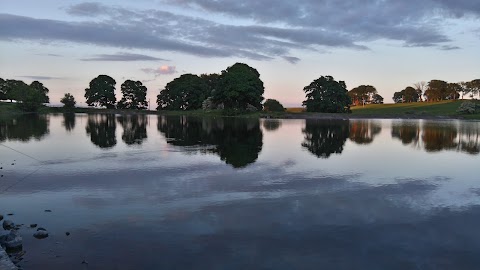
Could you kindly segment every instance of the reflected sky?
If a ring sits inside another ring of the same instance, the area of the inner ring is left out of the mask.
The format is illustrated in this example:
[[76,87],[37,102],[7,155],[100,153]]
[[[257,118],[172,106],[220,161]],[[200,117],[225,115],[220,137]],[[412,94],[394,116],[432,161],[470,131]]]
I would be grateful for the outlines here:
[[[476,231],[480,222],[480,186],[477,169],[480,159],[477,148],[480,122],[403,120],[358,120],[352,121],[243,119],[149,116],[81,115],[74,117],[58,114],[30,121],[17,119],[0,122],[0,160],[4,177],[0,180],[0,213],[14,212],[11,219],[17,223],[37,223],[50,231],[51,237],[41,241],[33,239],[31,229],[21,228],[27,254],[21,264],[27,269],[86,269],[80,263],[84,258],[89,262],[88,269],[295,269],[475,269],[479,262],[480,244]],[[12,122],[23,126],[26,134],[16,135]]]

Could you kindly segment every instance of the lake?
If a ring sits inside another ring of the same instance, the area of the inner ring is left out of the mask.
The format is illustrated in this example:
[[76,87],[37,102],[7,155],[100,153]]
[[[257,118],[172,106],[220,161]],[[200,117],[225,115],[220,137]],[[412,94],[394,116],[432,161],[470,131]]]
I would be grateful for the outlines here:
[[[26,253],[20,265],[25,269],[424,269],[479,269],[480,261],[480,141],[480,122],[451,120],[285,120],[226,118],[204,118],[175,116],[58,114],[54,115],[25,115],[0,121],[0,213],[17,224],[26,224],[20,229]],[[27,227],[34,222],[47,229],[50,235],[41,241],[32,237],[35,230]]]

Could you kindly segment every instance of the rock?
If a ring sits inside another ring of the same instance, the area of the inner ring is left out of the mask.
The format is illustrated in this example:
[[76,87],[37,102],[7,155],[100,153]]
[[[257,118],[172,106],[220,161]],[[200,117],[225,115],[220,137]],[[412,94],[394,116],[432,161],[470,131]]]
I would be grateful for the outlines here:
[[30,224],[30,228],[36,228],[37,226],[37,224]]
[[88,262],[84,259],[81,263],[82,264],[87,264],[88,266]]
[[4,220],[3,225],[3,229],[6,230],[10,230],[15,228],[15,224],[12,221],[8,220]]
[[1,236],[0,237],[0,244],[5,247],[7,251],[16,250],[22,249],[22,238],[21,236],[17,234],[17,232],[12,230],[11,232],[5,235]]
[[45,228],[41,227],[40,227],[36,230],[39,231],[47,231]]
[[35,232],[33,236],[38,239],[43,239],[48,237],[49,236],[48,232],[44,230],[39,230],[41,231],[37,231],[36,234]]
[[3,218],[3,215],[0,215],[0,221],[3,220],[4,216]]
[[53,212],[50,210],[45,210],[45,212]]
[[65,233],[67,237],[68,236],[70,235],[70,232],[67,232]]
[[9,216],[13,216],[15,214],[11,213],[6,214]]

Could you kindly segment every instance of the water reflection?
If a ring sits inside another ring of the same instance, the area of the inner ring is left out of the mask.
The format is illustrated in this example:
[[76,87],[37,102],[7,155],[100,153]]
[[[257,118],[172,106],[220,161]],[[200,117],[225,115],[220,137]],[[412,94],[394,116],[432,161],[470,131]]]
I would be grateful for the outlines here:
[[273,131],[277,130],[281,127],[282,123],[280,120],[276,119],[265,119],[263,122],[263,126],[266,131]]
[[307,119],[305,123],[305,127],[302,131],[304,135],[304,141],[301,145],[313,154],[320,158],[328,158],[333,154],[341,154],[343,150],[346,141],[349,137],[349,120],[317,120]]
[[63,116],[64,119],[62,125],[65,127],[66,131],[71,132],[75,127],[75,123],[76,119],[75,118],[75,114],[73,113],[64,113]]
[[479,136],[480,132],[480,123],[476,122],[437,122],[427,121],[422,123],[417,121],[401,121],[392,123],[392,137],[401,140],[403,145],[411,145],[417,148],[422,149],[428,152],[437,152],[445,150],[464,152],[470,154],[479,154],[480,152]]
[[189,152],[212,153],[217,154],[222,160],[236,168],[242,168],[256,161],[263,145],[263,137],[258,119],[253,119],[231,118],[227,119],[223,118],[203,118],[189,117],[159,116],[158,121],[157,128],[165,137],[168,143],[177,146],[188,147]]
[[147,137],[147,131],[148,119],[146,115],[142,114],[138,115],[126,115],[118,116],[118,122],[122,125],[123,131],[122,140],[128,145],[138,144],[139,146]]
[[349,139],[354,142],[358,144],[369,144],[373,142],[375,136],[376,136],[382,131],[381,125],[379,122],[372,120],[359,120],[355,121],[350,121],[350,134]]
[[49,133],[49,116],[45,115],[33,114],[28,114],[10,118],[0,118],[0,141],[18,141],[27,142],[33,139],[40,141]]
[[116,137],[116,123],[114,114],[95,114],[91,115],[88,115],[88,119],[86,128],[86,132],[90,137],[92,143],[101,148],[110,148],[116,145],[117,142]]

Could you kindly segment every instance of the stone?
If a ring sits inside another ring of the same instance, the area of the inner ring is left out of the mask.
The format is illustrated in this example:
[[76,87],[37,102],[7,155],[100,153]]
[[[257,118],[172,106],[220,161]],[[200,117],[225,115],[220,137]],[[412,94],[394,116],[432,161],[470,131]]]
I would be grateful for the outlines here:
[[53,212],[50,210],[45,210],[45,212]]
[[0,244],[5,247],[7,251],[14,250],[18,250],[22,249],[22,240],[23,240],[21,236],[16,233],[18,232],[11,230],[8,234],[1,236],[0,237]]
[[30,228],[36,228],[37,226],[37,224],[30,224]]
[[15,224],[12,221],[8,220],[4,220],[3,225],[3,229],[6,230],[10,230],[15,228]]
[[68,236],[70,235],[70,232],[67,232],[65,233],[67,237]]
[[2,221],[4,217],[2,216],[4,215],[0,215],[0,221]]
[[43,239],[48,237],[49,235],[47,231],[43,230],[40,230],[36,232],[36,234],[35,232],[33,236],[38,239]]
[[45,228],[41,227],[40,227],[36,230],[39,231],[47,231]]

